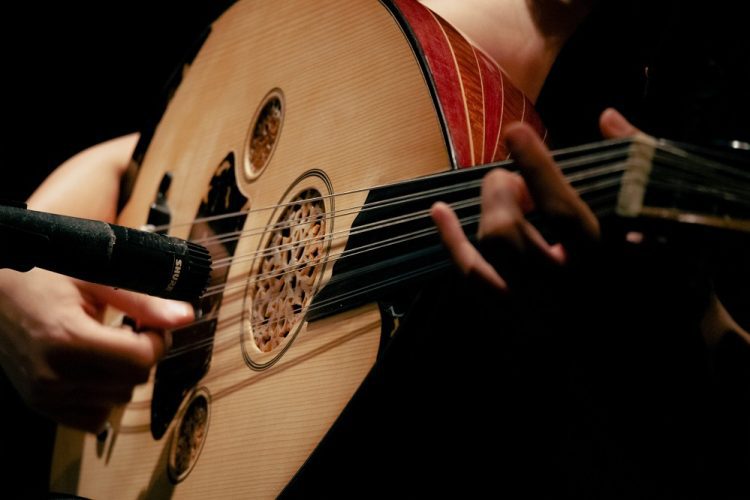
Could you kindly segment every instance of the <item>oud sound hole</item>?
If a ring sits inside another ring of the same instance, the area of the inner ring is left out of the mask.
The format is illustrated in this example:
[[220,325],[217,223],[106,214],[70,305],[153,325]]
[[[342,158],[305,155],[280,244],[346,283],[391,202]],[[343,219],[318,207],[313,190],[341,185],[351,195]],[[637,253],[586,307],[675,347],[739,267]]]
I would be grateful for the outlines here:
[[170,453],[168,471],[171,480],[176,483],[182,481],[189,473],[196,462],[203,445],[208,430],[209,408],[209,401],[206,393],[201,392],[195,394],[186,408],[173,437]]
[[261,352],[270,352],[281,344],[301,321],[304,313],[312,298],[324,252],[324,237],[326,228],[325,207],[320,192],[310,188],[291,201],[273,225],[273,229],[261,254],[262,258],[256,271],[251,312],[251,319],[254,342]]
[[248,179],[253,179],[261,173],[269,161],[274,150],[281,130],[283,116],[282,95],[279,90],[273,90],[265,99],[256,114],[248,136],[245,159],[245,174]]

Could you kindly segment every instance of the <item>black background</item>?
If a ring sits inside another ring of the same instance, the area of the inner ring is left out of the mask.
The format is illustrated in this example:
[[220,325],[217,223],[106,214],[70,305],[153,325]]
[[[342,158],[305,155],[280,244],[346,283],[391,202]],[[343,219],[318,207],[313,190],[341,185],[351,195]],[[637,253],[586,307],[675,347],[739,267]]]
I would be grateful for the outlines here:
[[137,1],[106,3],[97,2],[57,3],[41,6],[27,3],[14,5],[3,15],[6,21],[1,44],[4,56],[3,86],[4,130],[0,143],[2,170],[6,180],[2,184],[2,196],[26,196],[50,170],[75,153],[98,142],[138,130],[159,98],[168,79],[200,34],[229,2],[213,1],[178,2],[173,0],[155,2]]
[[[3,132],[0,136],[0,198],[24,200],[49,171],[77,151],[101,141],[137,130],[148,116],[169,77],[200,33],[228,2],[206,0],[189,2],[132,0],[124,3],[92,2],[39,4],[27,3],[3,7],[2,54],[2,105]],[[750,62],[747,8],[727,0],[709,2],[645,1],[603,1],[562,53],[538,102],[538,108],[550,131],[551,143],[558,146],[597,140],[597,115],[606,106],[616,106],[643,129],[654,134],[687,141],[708,143],[736,139],[750,142],[750,126],[747,121]],[[13,466],[2,471],[6,486],[24,482],[43,488],[51,428],[30,413],[7,411],[1,421],[5,435],[0,441],[6,459],[13,457]],[[5,390],[7,402],[13,407],[13,393]]]

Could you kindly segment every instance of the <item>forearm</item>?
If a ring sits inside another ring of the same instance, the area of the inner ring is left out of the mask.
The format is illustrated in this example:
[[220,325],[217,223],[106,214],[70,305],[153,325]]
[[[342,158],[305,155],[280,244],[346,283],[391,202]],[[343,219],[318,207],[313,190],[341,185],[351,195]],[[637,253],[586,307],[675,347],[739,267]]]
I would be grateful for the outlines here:
[[422,3],[444,18],[497,62],[514,82],[531,100],[535,101],[558,54],[567,40],[590,10],[593,0],[421,0]]
[[138,139],[138,134],[132,134],[102,143],[85,150],[68,160],[51,173],[30,197],[27,203],[31,209],[108,221],[114,221],[121,177],[127,166]]

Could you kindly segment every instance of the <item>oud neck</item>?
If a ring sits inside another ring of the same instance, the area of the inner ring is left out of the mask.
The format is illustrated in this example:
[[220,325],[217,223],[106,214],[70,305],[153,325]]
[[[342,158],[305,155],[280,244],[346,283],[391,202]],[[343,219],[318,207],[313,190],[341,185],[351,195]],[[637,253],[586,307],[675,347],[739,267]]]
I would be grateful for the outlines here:
[[[556,151],[553,156],[567,180],[604,224],[614,218],[627,221],[635,228],[662,223],[688,223],[684,227],[699,225],[716,229],[750,232],[750,172],[694,148],[682,148],[673,143],[639,135],[631,138],[614,140]],[[475,240],[480,214],[481,181],[485,174],[493,168],[518,169],[513,161],[499,163],[449,172],[373,188],[354,223],[345,250],[335,262],[332,277],[316,298],[308,318],[314,319],[336,311],[379,300],[398,289],[424,283],[428,279],[451,267],[450,259],[441,242],[430,216],[430,207],[437,201],[448,202],[456,213],[469,239]],[[534,224],[540,224],[544,235],[543,221],[533,214],[527,214]]]
[[[310,320],[352,307],[377,300],[396,290],[420,285],[450,268],[451,263],[430,216],[430,208],[437,201],[446,202],[452,206],[469,238],[473,241],[479,222],[481,185],[484,175],[493,168],[518,169],[512,160],[488,165],[451,171],[373,188],[367,198],[352,226],[346,248],[335,262],[331,278],[323,289],[317,294],[308,316]],[[554,157],[570,182],[586,202],[601,215],[613,212],[616,206],[619,187],[632,149],[637,142],[628,139],[602,142],[594,145],[564,149],[554,153]]]

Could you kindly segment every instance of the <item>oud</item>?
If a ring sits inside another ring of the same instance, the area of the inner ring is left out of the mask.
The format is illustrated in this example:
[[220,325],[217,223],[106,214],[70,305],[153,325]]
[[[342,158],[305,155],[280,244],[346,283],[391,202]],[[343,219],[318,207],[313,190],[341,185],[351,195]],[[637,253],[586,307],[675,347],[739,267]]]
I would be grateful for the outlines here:
[[[124,225],[145,226],[206,245],[212,253],[214,269],[208,291],[196,304],[197,322],[172,333],[174,344],[147,383],[137,388],[130,403],[113,420],[110,430],[99,438],[66,429],[58,430],[50,489],[92,497],[271,497],[280,493],[318,445],[373,366],[383,342],[396,330],[398,311],[384,306],[397,291],[450,267],[427,213],[434,200],[450,201],[470,233],[477,223],[479,184],[486,168],[462,168],[507,160],[500,136],[505,124],[524,120],[544,132],[530,104],[491,60],[438,17],[413,0],[369,1],[241,0],[217,20],[183,75],[152,134],[144,134],[130,173],[137,173],[118,222]],[[611,142],[559,152],[558,158],[570,181],[599,215],[612,211],[628,218],[646,214],[684,220],[684,212],[671,212],[663,196],[653,203],[645,188],[655,171],[653,159],[680,157],[678,150],[643,139]],[[723,224],[715,203],[708,212],[696,206],[691,221]],[[724,176],[724,185],[731,187],[733,176]]]

